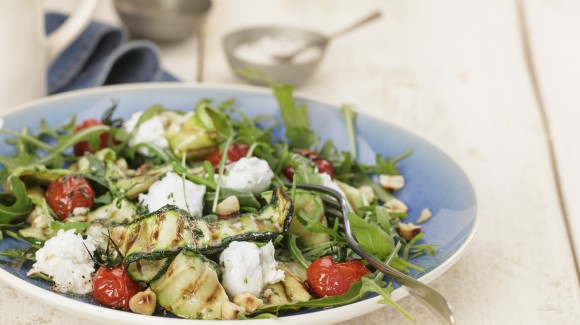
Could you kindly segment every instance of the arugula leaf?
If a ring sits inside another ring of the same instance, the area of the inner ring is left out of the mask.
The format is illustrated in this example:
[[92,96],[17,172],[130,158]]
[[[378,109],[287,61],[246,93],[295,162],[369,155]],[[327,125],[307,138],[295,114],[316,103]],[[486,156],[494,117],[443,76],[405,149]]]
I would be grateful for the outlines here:
[[421,240],[424,236],[423,232],[418,233],[412,240],[406,243],[405,247],[403,251],[403,259],[408,260],[408,259],[417,257],[421,255],[426,254],[434,255],[435,249],[433,245],[427,244],[417,244],[417,241]]
[[383,261],[388,257],[394,246],[394,242],[391,236],[385,233],[379,228],[366,222],[366,221],[352,212],[348,214],[348,218],[351,224],[357,241],[364,250],[372,254]]
[[80,130],[78,132],[68,135],[64,135],[59,138],[59,140],[53,150],[45,156],[40,158],[35,162],[38,164],[46,164],[55,167],[60,167],[64,158],[63,153],[68,149],[72,147],[76,144],[82,141],[88,141],[90,142],[95,140],[99,141],[100,136],[103,132],[107,132],[110,128],[104,125],[98,125]]
[[138,121],[134,128],[133,132],[134,134],[141,124],[148,120],[152,118],[156,115],[164,111],[164,107],[163,106],[158,104],[150,107],[144,111],[143,112],[139,117]]
[[297,218],[304,227],[307,230],[318,233],[325,233],[329,235],[334,238],[344,238],[338,231],[338,225],[337,221],[332,229],[321,224],[319,220],[312,219],[305,215],[304,211],[298,211],[297,215],[296,213]]
[[115,112],[118,106],[118,100],[112,99],[112,106],[104,112],[104,113],[101,119],[101,122],[106,125],[113,127],[118,128],[122,127],[123,123],[123,119],[121,118],[113,119],[113,115]]
[[286,137],[291,147],[308,149],[314,147],[318,144],[319,139],[317,135],[309,126],[309,120],[308,109],[306,105],[302,104],[297,107],[293,95],[293,87],[290,85],[283,85],[277,84],[266,76],[263,72],[255,69],[241,68],[243,69],[236,69],[236,73],[246,78],[267,84],[272,90],[279,104],[280,112],[286,128]]
[[379,174],[390,175],[399,175],[400,173],[398,170],[398,163],[403,159],[409,156],[412,152],[411,150],[407,150],[399,156],[382,158],[381,154],[376,154],[376,165],[372,166],[363,166],[363,170],[367,172]]
[[[222,179],[224,174],[225,169],[225,165],[227,158],[227,154],[222,154],[222,156],[220,160],[218,168],[219,168],[218,180],[216,186],[214,199],[211,211],[215,213],[217,204],[219,197],[222,183]],[[231,144],[233,140],[233,134],[231,134],[229,138],[226,141],[221,149],[221,152],[226,153],[228,152],[228,149]]]
[[28,260],[36,263],[35,254],[38,248],[32,247],[26,250],[22,249],[5,249],[7,250],[0,251],[0,256],[2,256],[14,259]]
[[51,150],[53,146],[49,144],[44,142],[37,137],[33,135],[28,134],[27,130],[23,128],[23,131],[19,132],[14,131],[10,130],[0,130],[0,133],[2,133],[16,136],[20,139],[18,140],[34,147],[39,148],[43,150]]
[[84,175],[84,176],[101,185],[104,187],[108,187],[108,183],[106,177],[106,168],[105,164],[94,155],[86,152],[84,158],[86,158],[89,164],[88,163],[89,171],[88,175]]
[[107,192],[95,198],[94,202],[100,204],[104,205],[109,204],[113,201],[113,196],[111,192]]
[[387,233],[391,232],[392,226],[392,222],[391,222],[394,218],[387,208],[381,205],[373,205],[369,206],[360,207],[358,211],[365,212],[369,212],[368,218],[373,221],[378,225]]
[[357,155],[356,136],[354,128],[354,119],[355,115],[353,110],[350,105],[345,104],[341,106],[341,110],[343,114],[345,120],[346,128],[349,140],[350,150],[352,157],[356,160]]
[[128,156],[135,157],[140,148],[146,148],[149,155],[142,157],[144,163],[151,163],[156,165],[161,164],[172,162],[180,162],[180,158],[175,155],[170,149],[164,148],[160,148],[154,145],[147,143],[140,143],[135,145],[128,149]]
[[74,130],[76,123],[76,115],[73,115],[71,119],[63,124],[58,125],[51,127],[47,125],[45,118],[40,121],[39,129],[32,135],[38,139],[42,139],[48,137],[56,139],[61,134],[65,132],[70,132]]
[[75,229],[75,233],[79,234],[85,232],[88,227],[91,223],[89,222],[66,222],[64,223],[57,221],[52,220],[50,224],[50,228],[55,231],[61,230],[61,229],[66,231],[71,229]]
[[393,289],[392,283],[390,283],[385,288],[386,282],[374,280],[364,276],[361,280],[361,291],[368,292],[373,292],[379,294],[383,299],[378,301],[378,303],[389,305],[394,307],[402,313],[406,317],[410,320],[414,322],[415,320],[413,316],[402,307],[393,300],[391,296]]
[[302,104],[297,107],[294,100],[292,85],[272,85],[273,92],[278,102],[282,118],[286,127],[286,137],[290,146],[298,148],[309,148],[314,147],[318,144],[319,139],[315,132],[309,128],[309,120],[308,109],[306,105]]
[[17,177],[10,177],[8,180],[12,194],[4,193],[0,193],[0,223],[7,224],[23,221],[32,210],[33,206],[30,199],[27,194],[25,184]]
[[287,244],[288,248],[290,252],[295,259],[295,260],[299,262],[304,269],[307,269],[311,263],[310,261],[305,258],[300,249],[297,245],[297,240],[298,236],[294,234],[290,234],[288,235]]

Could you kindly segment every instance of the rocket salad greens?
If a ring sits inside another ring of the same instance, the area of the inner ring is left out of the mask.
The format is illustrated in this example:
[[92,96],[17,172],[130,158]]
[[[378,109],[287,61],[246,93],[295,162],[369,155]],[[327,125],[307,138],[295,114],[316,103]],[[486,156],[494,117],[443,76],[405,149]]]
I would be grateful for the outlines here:
[[155,105],[124,120],[114,115],[117,103],[113,102],[101,120],[71,121],[51,127],[42,121],[37,131],[0,131],[14,136],[6,142],[15,148],[15,155],[0,157],[4,190],[0,195],[0,234],[30,243],[27,250],[7,250],[0,253],[3,264],[23,260],[31,265],[29,275],[53,282],[53,289],[62,293],[89,295],[100,305],[149,315],[162,311],[193,319],[239,319],[273,317],[302,308],[328,308],[353,303],[372,293],[382,296],[379,303],[391,305],[412,319],[390,296],[394,286],[350,249],[338,220],[327,219],[319,193],[284,186],[288,183],[306,183],[328,186],[343,193],[355,212],[349,216],[357,240],[363,248],[401,272],[425,271],[411,262],[415,256],[434,253],[433,247],[422,242],[421,226],[405,223],[407,207],[392,194],[404,186],[404,176],[399,173],[398,165],[410,152],[387,158],[377,155],[374,166],[357,162],[353,110],[345,105],[342,109],[350,141],[351,151],[341,152],[329,141],[322,143],[309,125],[308,107],[295,103],[291,86],[271,84],[285,126],[285,141],[274,140],[271,131],[279,123],[268,117],[250,118],[236,108],[234,99],[219,103],[206,99],[199,101],[191,111],[182,112]]

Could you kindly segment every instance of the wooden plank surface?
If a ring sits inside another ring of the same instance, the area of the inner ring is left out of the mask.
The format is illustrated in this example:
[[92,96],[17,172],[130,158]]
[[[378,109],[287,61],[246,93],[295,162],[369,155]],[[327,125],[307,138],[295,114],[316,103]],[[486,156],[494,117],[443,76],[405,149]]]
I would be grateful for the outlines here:
[[575,249],[577,267],[580,268],[580,185],[580,117],[580,3],[576,1],[557,0],[548,2],[536,0],[530,0],[525,3],[525,13],[527,18],[530,37],[530,46],[535,67],[553,141],[565,204],[568,214],[568,221]]
[[[499,0],[488,1],[432,0],[389,1],[321,0],[315,2],[302,0],[216,0],[207,27],[206,81],[240,83],[227,66],[221,45],[222,38],[229,31],[249,25],[280,24],[307,27],[329,32],[377,7],[386,14],[383,20],[333,42],[317,74],[298,90],[338,103],[348,102],[356,105],[358,111],[393,123],[424,137],[447,153],[463,167],[476,188],[479,205],[479,229],[471,246],[455,266],[432,283],[454,306],[459,324],[576,324],[580,318],[580,291],[565,227],[559,207],[540,118],[523,55],[515,2]],[[0,324],[92,324],[75,315],[69,315],[23,296],[2,284],[0,290]],[[558,61],[559,72],[541,72],[541,76],[550,89],[550,107],[560,107],[559,113],[550,115],[553,124],[577,131],[577,97],[568,105],[557,97],[565,95],[556,82],[567,66]],[[576,16],[566,12],[571,3],[565,1],[547,2],[538,1],[532,20],[556,23],[563,17],[570,25]],[[342,324],[409,324],[402,316],[390,309],[384,309]],[[419,303],[406,297],[400,303],[417,318],[417,324],[436,324],[434,319]],[[562,131],[556,135],[558,152],[574,152],[574,136]],[[569,164],[562,168],[565,177],[577,178],[577,152],[569,154]],[[545,42],[551,35],[538,24],[534,33],[539,33]],[[546,50],[542,63],[560,53]],[[99,13],[108,17],[111,13],[104,10]]]

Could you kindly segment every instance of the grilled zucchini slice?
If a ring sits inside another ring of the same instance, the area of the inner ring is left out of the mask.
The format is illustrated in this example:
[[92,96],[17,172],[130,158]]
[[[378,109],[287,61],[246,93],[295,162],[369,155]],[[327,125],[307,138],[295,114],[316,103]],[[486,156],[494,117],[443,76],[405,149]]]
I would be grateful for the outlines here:
[[296,190],[296,193],[294,197],[294,213],[292,221],[290,225],[289,232],[297,235],[299,244],[305,247],[312,247],[329,241],[330,237],[328,234],[315,232],[307,230],[301,223],[295,215],[300,211],[301,211],[309,218],[316,221],[325,226],[327,226],[327,221],[324,213],[324,209],[322,201],[319,195],[314,192],[305,190]]
[[[238,217],[211,223],[201,219],[194,220],[185,212],[172,205],[167,206],[129,224],[122,249],[125,253],[125,267],[129,275],[139,281],[148,282],[160,276],[165,271],[154,272],[155,267],[151,267],[151,262],[175,256],[185,247],[197,252],[208,253],[217,252],[225,248],[231,241],[269,241],[284,233],[290,224],[293,207],[291,200],[281,189],[275,189],[272,201],[257,212],[245,213]],[[132,265],[139,261],[140,265]],[[159,262],[156,267],[162,267]],[[147,271],[143,272],[144,265]]]
[[151,289],[156,293],[158,304],[174,314],[180,317],[191,319],[201,319],[210,320],[222,318],[222,304],[230,302],[224,289],[220,284],[216,270],[217,266],[215,263],[205,258],[200,254],[183,249],[175,258],[168,267],[166,272],[156,280],[150,283]]
[[87,221],[91,222],[98,221],[103,223],[112,224],[126,224],[134,220],[136,213],[136,207],[134,203],[125,199],[115,198],[112,202],[97,209],[88,213],[87,216]]

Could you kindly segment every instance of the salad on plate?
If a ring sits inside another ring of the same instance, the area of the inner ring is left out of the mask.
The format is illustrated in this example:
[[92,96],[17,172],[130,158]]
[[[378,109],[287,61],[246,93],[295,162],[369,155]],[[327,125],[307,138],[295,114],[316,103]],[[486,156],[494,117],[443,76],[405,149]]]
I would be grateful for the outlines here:
[[[323,194],[296,188],[296,184],[313,184],[331,187],[346,197],[353,211],[349,215],[356,239],[363,248],[401,272],[424,271],[411,260],[417,256],[434,253],[434,247],[423,242],[421,226],[406,222],[407,206],[392,194],[405,186],[405,177],[398,172],[398,164],[411,152],[403,152],[399,157],[377,157],[372,166],[357,161],[353,111],[346,105],[342,109],[351,146],[350,151],[338,151],[331,140],[321,143],[315,131],[309,128],[308,107],[295,104],[291,86],[271,85],[279,106],[283,125],[268,116],[249,117],[235,106],[235,98],[217,104],[210,99],[199,100],[191,111],[183,111],[157,105],[146,108],[125,119],[115,116],[115,101],[101,118],[78,121],[74,118],[60,125],[48,125],[42,120],[37,130],[1,131],[12,135],[7,141],[14,149],[14,155],[0,157],[3,191],[0,195],[0,235],[12,237],[27,244],[23,248],[0,251],[1,263],[15,265],[29,264],[27,276],[44,279],[52,284],[51,289],[62,294],[88,297],[101,306],[148,315],[172,315],[190,319],[242,319],[276,317],[305,308],[329,308],[352,303],[372,294],[382,296],[381,303],[393,306],[412,319],[390,296],[394,286],[350,249],[339,220],[326,217]],[[284,126],[284,137],[276,139],[271,130]],[[426,208],[417,222],[425,222],[431,217]]]

